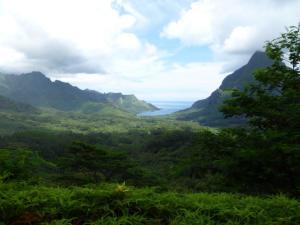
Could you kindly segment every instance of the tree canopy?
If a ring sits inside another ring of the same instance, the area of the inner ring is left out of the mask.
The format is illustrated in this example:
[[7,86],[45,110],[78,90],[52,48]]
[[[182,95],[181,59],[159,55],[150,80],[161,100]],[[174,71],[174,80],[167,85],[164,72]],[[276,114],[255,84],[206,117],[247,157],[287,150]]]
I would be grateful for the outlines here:
[[300,125],[300,44],[300,25],[288,28],[286,33],[281,34],[279,38],[267,42],[265,47],[266,53],[275,63],[267,68],[257,70],[254,75],[257,82],[248,86],[243,91],[237,90],[233,91],[232,98],[227,100],[221,110],[227,117],[240,116],[244,116],[249,119],[250,124],[256,128],[265,130],[267,129],[290,132],[294,134],[299,131]]
[[267,42],[265,47],[266,53],[274,62],[272,65],[266,68],[257,70],[254,74],[256,82],[248,86],[243,90],[234,90],[231,98],[226,101],[221,110],[225,115],[225,117],[244,116],[248,119],[250,127],[235,133],[236,137],[242,144],[235,154],[235,166],[233,166],[231,176],[238,178],[235,180],[244,181],[249,185],[256,181],[265,184],[265,190],[267,186],[277,191],[288,190],[291,192],[296,192],[300,190],[300,165],[300,91],[300,25],[288,28],[286,32],[276,39]]

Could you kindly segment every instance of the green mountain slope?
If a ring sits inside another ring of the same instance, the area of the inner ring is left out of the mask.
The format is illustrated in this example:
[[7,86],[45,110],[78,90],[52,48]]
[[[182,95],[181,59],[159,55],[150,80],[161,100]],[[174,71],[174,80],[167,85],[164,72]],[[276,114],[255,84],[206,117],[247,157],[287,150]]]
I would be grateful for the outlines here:
[[0,97],[0,111],[3,112],[15,112],[30,113],[34,113],[38,111],[39,110],[30,105],[22,103],[19,103],[11,100],[5,97],[1,96]]
[[114,105],[118,106],[130,112],[139,113],[145,111],[150,111],[157,110],[158,108],[151,104],[144,101],[138,99],[133,95],[123,95],[120,93],[107,93],[109,94],[105,94],[108,101]]
[[189,120],[196,121],[204,125],[216,127],[228,126],[240,124],[246,122],[241,118],[236,118],[224,119],[223,114],[219,112],[219,108],[225,99],[231,96],[231,91],[227,89],[231,89],[234,88],[241,89],[248,83],[254,82],[253,72],[257,69],[266,67],[272,64],[272,61],[268,58],[264,52],[256,51],[250,59],[248,63],[231,74],[226,77],[223,81],[219,88],[212,93],[208,98],[195,102],[191,107],[185,110],[179,112],[174,115],[181,120]]
[[[45,107],[65,111],[81,111],[82,109],[86,110],[86,104],[93,103],[93,109],[101,109],[104,107],[109,107],[109,108],[133,113],[137,113],[147,111],[156,110],[156,107],[143,101],[139,100],[134,96],[129,97],[126,95],[109,93],[111,94],[105,94],[94,91],[86,90],[82,90],[67,83],[59,81],[55,81],[53,82],[43,74],[39,72],[32,72],[27,74],[17,75],[0,75],[0,95],[2,95],[16,101],[32,105],[38,107]],[[94,106],[98,103],[97,107]]]
[[36,118],[40,116],[41,112],[42,111],[30,105],[14,101],[2,96],[0,96],[0,135],[12,133],[18,131],[29,129],[36,127],[37,122],[36,124],[32,121]]

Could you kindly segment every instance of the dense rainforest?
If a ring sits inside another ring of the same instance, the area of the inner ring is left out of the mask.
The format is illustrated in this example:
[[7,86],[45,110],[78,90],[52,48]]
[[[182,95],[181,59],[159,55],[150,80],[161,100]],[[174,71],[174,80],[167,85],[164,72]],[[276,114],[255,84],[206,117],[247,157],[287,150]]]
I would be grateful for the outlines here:
[[[254,71],[253,76],[247,83],[232,89],[221,88],[222,92],[226,92],[226,98],[222,97],[217,106],[213,106],[214,113],[218,108],[218,120],[221,116],[234,119],[229,121],[240,121],[233,126],[221,124],[219,129],[214,122],[214,128],[202,126],[200,116],[194,117],[200,110],[189,110],[169,116],[154,118],[141,118],[134,114],[146,108],[152,110],[156,107],[141,101],[132,96],[95,93],[88,90],[82,91],[66,84],[51,82],[39,74],[27,75],[32,80],[44,83],[44,89],[32,88],[32,83],[24,77],[10,77],[9,83],[4,75],[0,76],[0,189],[0,224],[16,225],[21,224],[118,224],[122,225],[131,224],[189,224],[248,224],[300,225],[300,26],[290,28],[278,38],[266,43],[265,50],[268,65]],[[65,108],[59,94],[71,100]],[[23,84],[23,88],[16,84],[14,80]],[[211,112],[211,108],[205,109],[201,112]],[[200,105],[205,107],[206,101]],[[187,116],[191,111],[193,116]]]

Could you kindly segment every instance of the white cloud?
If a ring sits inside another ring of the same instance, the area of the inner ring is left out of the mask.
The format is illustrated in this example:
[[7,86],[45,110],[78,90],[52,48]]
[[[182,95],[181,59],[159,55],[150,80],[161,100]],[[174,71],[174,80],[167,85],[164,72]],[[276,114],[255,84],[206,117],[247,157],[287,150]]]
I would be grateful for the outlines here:
[[245,26],[238,26],[233,29],[228,38],[225,39],[223,49],[225,52],[234,53],[239,53],[248,52],[255,49],[259,49],[261,48],[257,46],[257,39],[259,36],[255,27]]
[[170,21],[175,18],[179,15],[181,10],[188,8],[190,3],[195,0],[163,0],[116,0],[117,6],[133,15],[137,18],[137,30],[141,31],[151,32],[158,27],[163,26]]
[[130,33],[124,33],[120,35],[116,38],[116,47],[121,48],[119,49],[124,49],[129,50],[136,51],[140,50],[141,46],[141,44],[139,40],[134,34]]
[[80,87],[84,89],[89,88],[101,91],[102,92],[120,92],[127,94],[136,94],[139,98],[149,100],[178,100],[182,101],[187,100],[192,100],[194,101],[205,97],[219,86],[222,80],[225,76],[225,74],[221,74],[222,63],[191,63],[183,66],[175,64],[167,69],[163,67],[155,71],[148,68],[150,70],[151,76],[147,76],[142,79],[133,80],[122,77],[115,78],[111,76],[99,76],[96,74],[78,74],[71,76],[60,77],[60,79],[64,81]]
[[203,45],[211,43],[213,40],[213,20],[211,11],[213,10],[213,7],[209,4],[199,2],[192,4],[190,9],[186,11],[183,11],[179,20],[171,22],[163,31],[162,35],[171,38],[178,38],[182,40],[186,45]]
[[250,1],[238,0],[199,0],[191,4],[188,10],[183,11],[179,19],[168,24],[162,33],[163,37],[180,39],[184,45],[209,45],[216,54],[225,54],[229,53],[240,54],[249,54],[256,50],[261,49],[265,41],[277,37],[280,32],[284,31],[284,26],[296,25],[300,20],[300,1],[296,0],[283,1],[275,0],[254,0]]
[[[121,72],[126,75],[133,74],[134,71],[126,71],[121,68],[115,69],[119,63],[125,65],[134,63],[134,61],[143,61],[153,59],[152,63],[156,60],[152,57],[159,52],[148,43],[141,40],[133,33],[129,30],[135,26],[137,20],[135,16],[127,12],[121,13],[114,8],[113,0],[49,0],[45,1],[35,0],[0,0],[0,6],[1,10],[0,17],[0,48],[7,50],[0,52],[0,59],[6,57],[7,51],[10,59],[0,60],[0,69],[9,72],[23,72],[27,70],[37,70],[57,76],[62,73],[118,73],[119,76]],[[149,47],[156,50],[149,51]]]

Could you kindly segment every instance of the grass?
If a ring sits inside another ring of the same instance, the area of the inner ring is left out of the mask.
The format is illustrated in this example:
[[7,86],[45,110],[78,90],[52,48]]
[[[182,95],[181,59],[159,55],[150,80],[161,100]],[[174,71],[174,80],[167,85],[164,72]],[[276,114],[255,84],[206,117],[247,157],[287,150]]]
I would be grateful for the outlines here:
[[5,224],[82,224],[107,225],[146,224],[153,225],[158,224],[179,225],[211,225],[224,224],[231,225],[236,224],[253,225],[257,224],[284,225],[295,225],[300,224],[300,201],[280,195],[267,197],[253,197],[236,194],[228,194],[218,193],[214,194],[202,193],[193,194],[193,193],[182,194],[173,192],[165,192],[161,193],[155,189],[145,188],[138,189],[133,187],[126,187],[125,185],[105,184],[99,186],[73,187],[66,188],[62,187],[31,186],[19,184],[2,184],[0,188],[0,221]]

